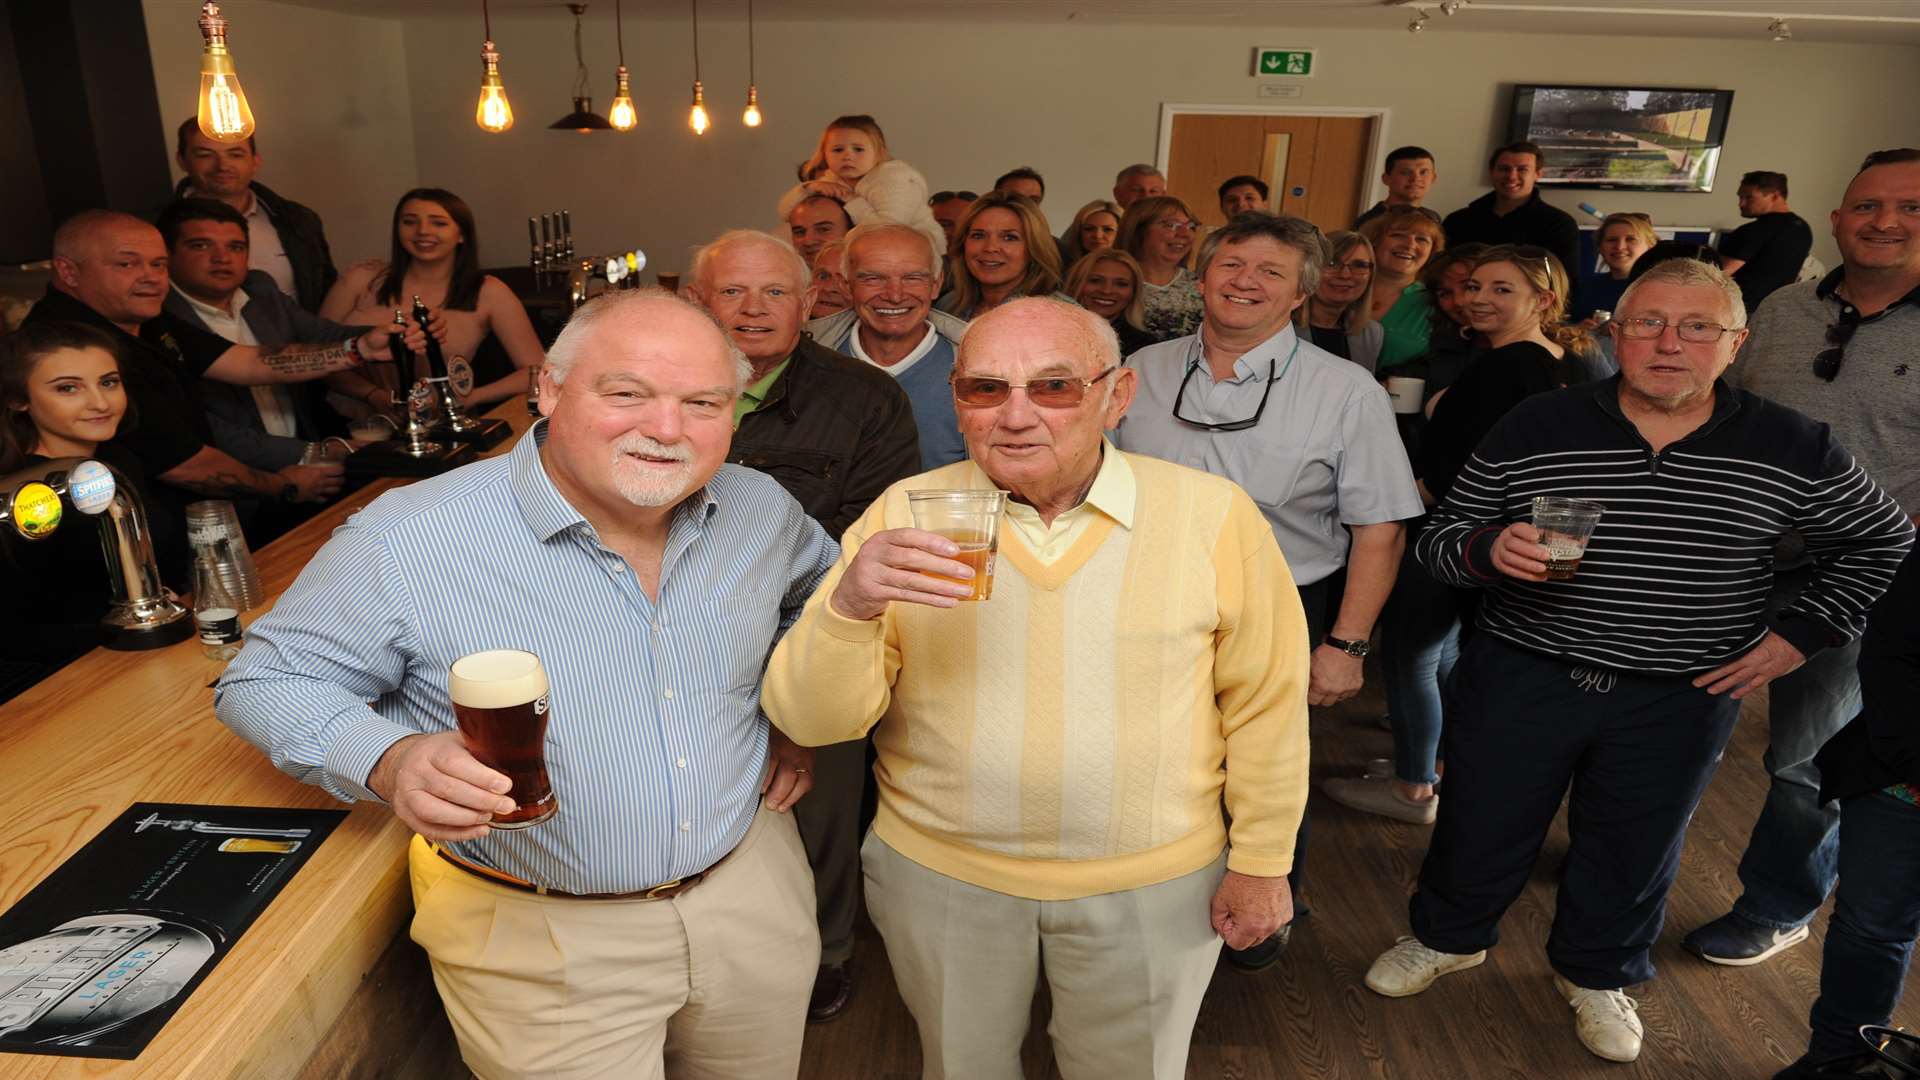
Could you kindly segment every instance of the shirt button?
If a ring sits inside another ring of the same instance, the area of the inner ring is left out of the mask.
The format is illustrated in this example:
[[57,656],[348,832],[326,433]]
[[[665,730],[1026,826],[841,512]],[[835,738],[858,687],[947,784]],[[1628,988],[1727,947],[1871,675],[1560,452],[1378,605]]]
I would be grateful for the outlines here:
[[691,825],[691,821],[684,821],[680,823],[680,830],[684,832],[690,831]]
[[676,760],[676,765],[678,768],[685,769],[687,765],[687,760],[683,757]]
[[663,691],[664,698],[668,700],[672,700],[674,696],[673,691],[669,688]]

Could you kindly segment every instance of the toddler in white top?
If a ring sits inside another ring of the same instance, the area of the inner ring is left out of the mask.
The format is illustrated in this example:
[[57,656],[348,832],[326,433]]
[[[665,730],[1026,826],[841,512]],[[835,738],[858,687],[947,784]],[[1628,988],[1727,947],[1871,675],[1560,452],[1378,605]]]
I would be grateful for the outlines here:
[[802,181],[782,196],[777,209],[784,222],[798,203],[814,195],[825,195],[842,202],[855,225],[873,221],[902,223],[927,233],[938,252],[946,252],[948,245],[943,231],[927,205],[929,193],[925,177],[908,163],[890,156],[882,129],[870,115],[852,115],[835,118],[826,128],[814,153],[798,170]]

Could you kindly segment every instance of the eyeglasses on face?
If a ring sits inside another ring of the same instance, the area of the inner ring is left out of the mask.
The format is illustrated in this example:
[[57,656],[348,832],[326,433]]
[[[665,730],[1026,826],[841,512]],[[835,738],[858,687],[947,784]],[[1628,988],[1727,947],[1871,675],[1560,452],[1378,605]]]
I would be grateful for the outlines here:
[[1343,271],[1358,274],[1371,273],[1375,267],[1373,262],[1363,259],[1352,259],[1341,261],[1332,261],[1327,264],[1327,272],[1336,272]]
[[1700,319],[1687,319],[1672,321],[1660,317],[1642,316],[1622,319],[1617,322],[1624,337],[1643,340],[1659,338],[1670,325],[1681,341],[1693,343],[1710,343],[1718,341],[1724,334],[1738,330]]
[[1193,233],[1198,227],[1196,222],[1182,218],[1161,218],[1150,223],[1153,228],[1175,233]]
[[1116,371],[1118,366],[1110,366],[1092,378],[1055,376],[1018,383],[992,376],[952,376],[950,380],[957,401],[963,405],[975,407],[994,407],[1007,402],[1015,389],[1025,389],[1031,403],[1037,406],[1053,408],[1070,408],[1080,404],[1091,387]]

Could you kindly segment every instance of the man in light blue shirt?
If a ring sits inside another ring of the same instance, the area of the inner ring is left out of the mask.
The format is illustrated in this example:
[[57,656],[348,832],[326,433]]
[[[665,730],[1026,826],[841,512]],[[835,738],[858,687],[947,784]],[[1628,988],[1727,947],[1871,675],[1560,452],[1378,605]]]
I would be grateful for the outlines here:
[[898,223],[874,222],[855,227],[845,238],[842,269],[853,305],[850,309],[809,323],[807,329],[819,342],[843,354],[868,362],[895,377],[909,398],[919,436],[923,471],[930,471],[966,457],[948,380],[968,322],[931,307],[941,288],[941,259],[924,232]]
[[[759,812],[760,792],[781,811],[809,787],[810,758],[775,735],[757,709],[765,657],[837,555],[837,546],[769,476],[724,463],[746,363],[706,313],[657,289],[615,294],[580,310],[550,351],[541,382],[541,420],[511,453],[388,493],[340,528],[250,637],[217,689],[217,715],[292,775],[348,800],[384,800],[418,836],[413,843],[414,937],[427,951],[467,1062],[479,1076],[657,1074],[663,1054],[718,1075],[794,1076],[817,948],[810,874],[790,816]],[[506,779],[468,754],[448,699],[448,667],[462,655],[504,647],[538,654],[552,687],[545,756],[559,813],[535,827],[503,832],[486,823],[515,804]]]
[[[1366,371],[1299,338],[1292,316],[1315,290],[1325,261],[1319,230],[1299,218],[1247,215],[1208,235],[1198,259],[1204,314],[1199,333],[1137,351],[1126,362],[1139,374],[1136,401],[1113,435],[1117,446],[1224,476],[1244,488],[1265,514],[1297,583],[1313,641],[1308,703],[1323,706],[1343,701],[1360,691],[1371,634],[1396,578],[1405,542],[1404,521],[1421,515],[1423,506],[1385,394]],[[1288,936],[1284,927],[1264,944],[1228,955],[1230,964],[1256,971],[1275,961]],[[1294,889],[1299,894],[1303,843],[1296,845]]]

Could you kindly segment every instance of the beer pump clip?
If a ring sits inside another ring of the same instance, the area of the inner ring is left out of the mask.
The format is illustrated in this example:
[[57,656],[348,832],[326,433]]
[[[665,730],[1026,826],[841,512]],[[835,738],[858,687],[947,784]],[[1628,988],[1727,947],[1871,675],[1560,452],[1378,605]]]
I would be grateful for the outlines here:
[[[636,288],[639,284],[638,273],[648,264],[645,251],[635,248],[602,256],[591,256],[581,259],[573,269],[569,280],[568,303],[569,316],[591,298],[611,289]],[[607,283],[604,289],[595,291],[592,284],[597,279]]]
[[67,509],[96,519],[110,586],[110,603],[100,622],[104,645],[112,650],[133,651],[160,648],[186,639],[195,631],[191,611],[176,600],[162,584],[145,511],[136,489],[118,472],[98,461],[71,456],[39,463],[0,479],[0,527],[8,527],[29,544],[50,537],[64,522],[71,524]]

